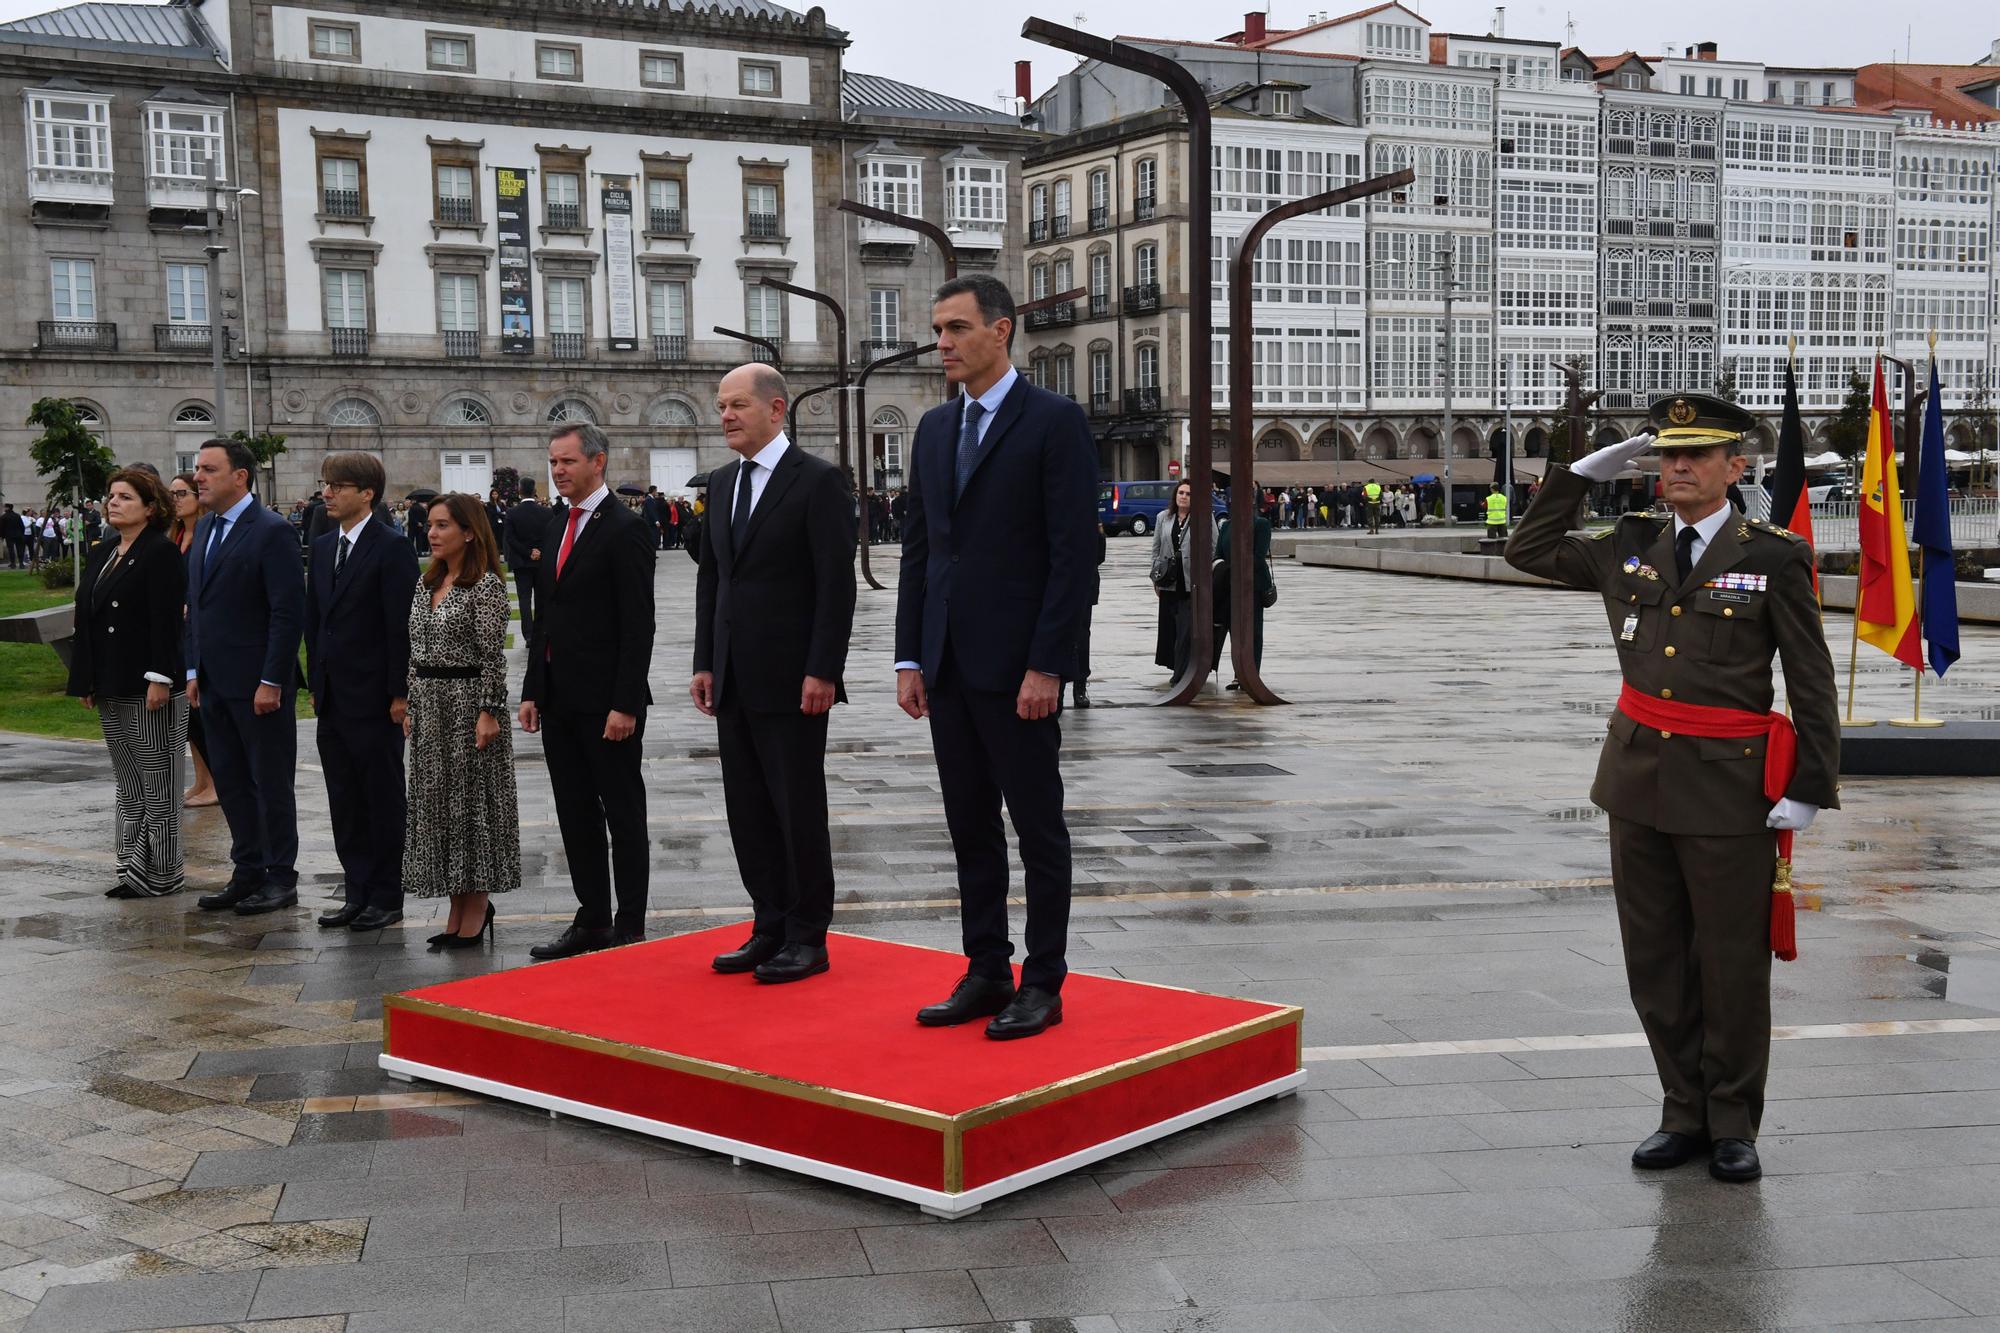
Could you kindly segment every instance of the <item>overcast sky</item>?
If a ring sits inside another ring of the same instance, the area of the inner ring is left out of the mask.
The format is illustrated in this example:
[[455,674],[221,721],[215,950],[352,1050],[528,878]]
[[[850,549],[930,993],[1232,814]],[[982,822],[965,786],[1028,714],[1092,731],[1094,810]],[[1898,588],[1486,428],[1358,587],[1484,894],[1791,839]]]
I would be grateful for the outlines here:
[[[1563,39],[1573,19],[1576,44],[1595,54],[1632,48],[1649,55],[1713,39],[1724,56],[1795,65],[1849,66],[1905,57],[1921,63],[1970,63],[2000,37],[1994,0],[1936,0],[1891,5],[1881,0],[1815,0],[1802,6],[1757,0],[1677,0],[1661,9],[1595,0],[1525,0],[1507,7],[1506,35]],[[847,68],[895,77],[990,106],[1013,88],[1013,61],[1032,59],[1037,94],[1073,62],[1065,53],[1019,39],[1020,22],[1031,13],[1102,36],[1133,35],[1211,39],[1240,25],[1240,0],[1060,0],[1030,5],[1011,0],[909,4],[909,0],[835,0],[825,5],[831,22],[852,34]],[[1434,0],[1418,7],[1441,31],[1486,32],[1492,22],[1493,6],[1459,0]],[[1301,26],[1312,12],[1344,13],[1361,6],[1321,2],[1313,5],[1278,4],[1269,9],[1271,27]],[[61,7],[59,0],[0,0],[0,21]]]

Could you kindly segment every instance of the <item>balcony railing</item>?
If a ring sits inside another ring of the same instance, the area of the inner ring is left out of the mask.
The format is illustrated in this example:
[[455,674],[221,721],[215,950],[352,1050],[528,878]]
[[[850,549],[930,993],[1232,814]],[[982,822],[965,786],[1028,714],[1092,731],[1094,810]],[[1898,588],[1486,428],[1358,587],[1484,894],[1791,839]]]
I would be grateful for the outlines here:
[[949,225],[959,228],[959,234],[954,238],[955,244],[960,250],[971,249],[998,249],[1004,244],[1006,236],[1006,225],[1003,221],[955,219]]
[[1153,219],[1157,212],[1157,196],[1150,194],[1134,197],[1134,216],[1136,221],[1148,221]]
[[1629,217],[1606,217],[1605,222],[1605,230],[1608,235],[1615,235],[1626,236],[1633,235],[1635,230],[1635,220]]
[[371,333],[365,328],[336,327],[328,330],[332,355],[346,357],[359,357],[368,355]]
[[1672,238],[1675,233],[1675,222],[1670,219],[1656,219],[1648,220],[1648,236],[1655,238]]
[[1049,235],[1049,225],[1047,219],[1032,219],[1029,224],[1029,240],[1031,244],[1040,243],[1046,241]]
[[1108,391],[1094,392],[1090,395],[1089,410],[1092,415],[1101,415],[1109,413],[1112,409],[1113,395]]
[[1692,319],[1708,320],[1715,318],[1715,306],[1713,302],[1706,301],[1688,302],[1687,309],[1687,316]]
[[686,235],[686,230],[684,209],[660,207],[650,209],[648,219],[649,230],[655,233],[670,235]]
[[1627,409],[1637,406],[1638,395],[1632,390],[1606,390],[1601,396],[1599,407],[1606,409]]
[[156,351],[182,351],[208,353],[212,347],[212,327],[206,323],[172,322],[153,325],[153,336]]
[[1688,222],[1688,232],[1690,239],[1703,240],[1712,240],[1716,238],[1716,224],[1712,222]]
[[440,197],[437,206],[437,220],[444,223],[463,225],[473,224],[477,221],[476,201],[469,197]]
[[61,167],[29,167],[30,201],[69,204],[110,205],[113,201],[113,172],[108,169]]
[[1054,238],[1066,238],[1070,233],[1070,218],[1068,214],[1060,214],[1051,218],[1051,233]]
[[1072,301],[1058,302],[1047,309],[1050,327],[1058,327],[1073,325],[1076,321],[1076,303]]
[[43,349],[116,351],[118,342],[116,325],[108,322],[80,320],[46,320],[38,322],[37,348]]
[[1698,142],[1688,145],[1688,154],[1691,158],[1699,160],[1714,160],[1717,154],[1714,143]]
[[774,239],[782,236],[779,214],[753,212],[746,215],[747,235],[759,239]]
[[1672,300],[1648,300],[1647,305],[1647,317],[1652,318],[1672,318],[1676,311],[1676,303]]
[[554,229],[579,230],[582,226],[581,204],[575,203],[559,203],[551,202],[546,205],[546,225]]
[[361,196],[359,190],[333,189],[324,189],[322,196],[322,212],[329,217],[357,218],[362,216]]
[[656,361],[663,363],[681,363],[686,361],[688,356],[688,339],[686,335],[664,334],[654,334],[653,343]]
[[1089,295],[1089,315],[1092,319],[1109,317],[1111,310],[1111,302],[1108,292],[1100,292]]
[[1161,394],[1158,386],[1143,386],[1136,388],[1129,388],[1123,391],[1124,410],[1128,413],[1154,413],[1161,410]]
[[914,246],[918,238],[914,230],[894,224],[863,218],[859,222],[859,240],[864,246],[876,245]]
[[1605,139],[1605,151],[1609,154],[1631,155],[1634,151],[1634,141],[1631,137],[1623,136],[1612,136]]
[[914,350],[916,346],[915,341],[898,339],[868,339],[860,343],[860,357],[864,364],[872,362],[880,358]]
[[1104,230],[1109,226],[1109,209],[1104,206],[1095,206],[1088,209],[1088,224],[1090,231],[1094,232]]
[[481,340],[478,330],[445,330],[442,335],[445,353],[448,357],[459,358],[477,358],[481,351]]
[[1604,314],[1608,317],[1631,317],[1634,309],[1634,300],[1627,298],[1607,298],[1604,302]]
[[566,360],[583,360],[586,354],[586,335],[581,333],[551,333],[548,338],[553,359]]
[[1158,282],[1146,282],[1126,287],[1123,296],[1124,308],[1128,314],[1149,313],[1159,309],[1160,288]]
[[1678,146],[1675,141],[1652,140],[1649,147],[1650,155],[1656,158],[1670,158],[1675,156]]
[[1030,332],[1050,327],[1052,322],[1050,311],[1046,308],[1027,311],[1025,315],[1025,326]]

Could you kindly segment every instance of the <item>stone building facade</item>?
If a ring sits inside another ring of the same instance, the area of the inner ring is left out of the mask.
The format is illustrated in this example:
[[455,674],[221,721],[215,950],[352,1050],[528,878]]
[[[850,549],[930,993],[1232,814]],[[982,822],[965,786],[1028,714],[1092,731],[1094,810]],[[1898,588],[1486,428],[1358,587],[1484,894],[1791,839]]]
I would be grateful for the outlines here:
[[[36,115],[53,68],[66,106],[80,98],[111,108],[109,202],[29,199],[34,171],[0,169],[8,253],[33,256],[7,273],[17,309],[47,311],[58,336],[35,338],[33,321],[0,335],[0,419],[11,424],[44,391],[85,399],[120,458],[176,467],[217,422],[286,435],[274,482],[280,502],[308,494],[326,451],[364,448],[384,457],[393,494],[420,486],[485,491],[497,466],[543,476],[549,423],[591,419],[612,436],[614,481],[675,491],[726,458],[713,404],[715,382],[732,364],[774,354],[799,388],[832,379],[835,324],[818,303],[762,285],[767,277],[834,294],[850,311],[850,360],[864,352],[874,272],[836,203],[859,190],[853,155],[893,125],[932,156],[982,157],[988,246],[968,248],[999,268],[1014,254],[1004,223],[1018,203],[1020,129],[1011,118],[968,105],[878,106],[923,91],[881,81],[858,99],[841,71],[846,38],[817,8],[802,14],[762,0],[657,4],[343,0],[176,0],[167,6],[92,5],[0,27],[0,114]],[[225,277],[216,294],[231,327],[221,410],[195,314],[207,299],[180,265],[209,239],[158,206],[160,183],[141,159],[217,147],[229,186],[254,191],[226,221]],[[877,380],[885,448],[937,392],[935,371]],[[161,149],[152,116],[172,113],[217,126],[197,148]],[[838,414],[824,397],[800,412],[801,444],[832,456]],[[22,446],[0,454],[0,487],[33,487]],[[75,258],[96,265],[92,319],[78,317]],[[937,275],[905,253],[896,285]],[[941,185],[925,214],[950,221]],[[768,341],[769,354],[717,327]]]

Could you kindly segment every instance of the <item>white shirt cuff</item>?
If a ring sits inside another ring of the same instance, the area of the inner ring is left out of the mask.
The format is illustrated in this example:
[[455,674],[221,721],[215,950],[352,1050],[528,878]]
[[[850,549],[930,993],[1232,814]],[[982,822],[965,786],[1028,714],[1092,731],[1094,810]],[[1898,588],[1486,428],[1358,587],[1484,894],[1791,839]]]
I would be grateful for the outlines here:
[[148,671],[143,674],[143,678],[149,682],[170,686],[173,682],[170,677],[163,674]]
[[898,671],[907,670],[921,670],[920,663],[912,661],[899,661],[894,664],[894,670]]

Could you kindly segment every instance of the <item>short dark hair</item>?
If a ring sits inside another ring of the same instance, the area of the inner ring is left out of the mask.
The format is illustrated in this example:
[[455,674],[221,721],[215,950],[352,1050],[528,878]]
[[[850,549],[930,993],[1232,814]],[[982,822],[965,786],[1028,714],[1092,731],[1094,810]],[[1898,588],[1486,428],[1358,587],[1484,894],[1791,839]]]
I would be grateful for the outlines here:
[[111,487],[121,483],[127,485],[147,509],[147,527],[164,529],[172,517],[172,510],[164,487],[155,468],[134,466],[119,468],[108,478],[105,489],[107,497]]
[[245,471],[248,482],[253,485],[256,477],[257,461],[255,454],[246,443],[238,439],[215,437],[204,441],[199,448],[204,449],[212,447],[224,450],[228,457],[230,469]]
[[344,484],[371,491],[373,500],[382,500],[386,485],[385,469],[382,461],[370,453],[359,451],[347,451],[330,454],[323,463],[321,471],[323,482],[330,484]]
[[950,279],[938,288],[933,297],[933,306],[961,293],[974,295],[984,323],[990,325],[1003,318],[1010,321],[1008,341],[1010,350],[1014,331],[1012,325],[1016,320],[1015,301],[1006,285],[998,279],[989,275],[977,274]]
[[536,494],[537,486],[536,480],[530,477],[521,479],[519,483],[519,492],[522,497],[532,497]]

